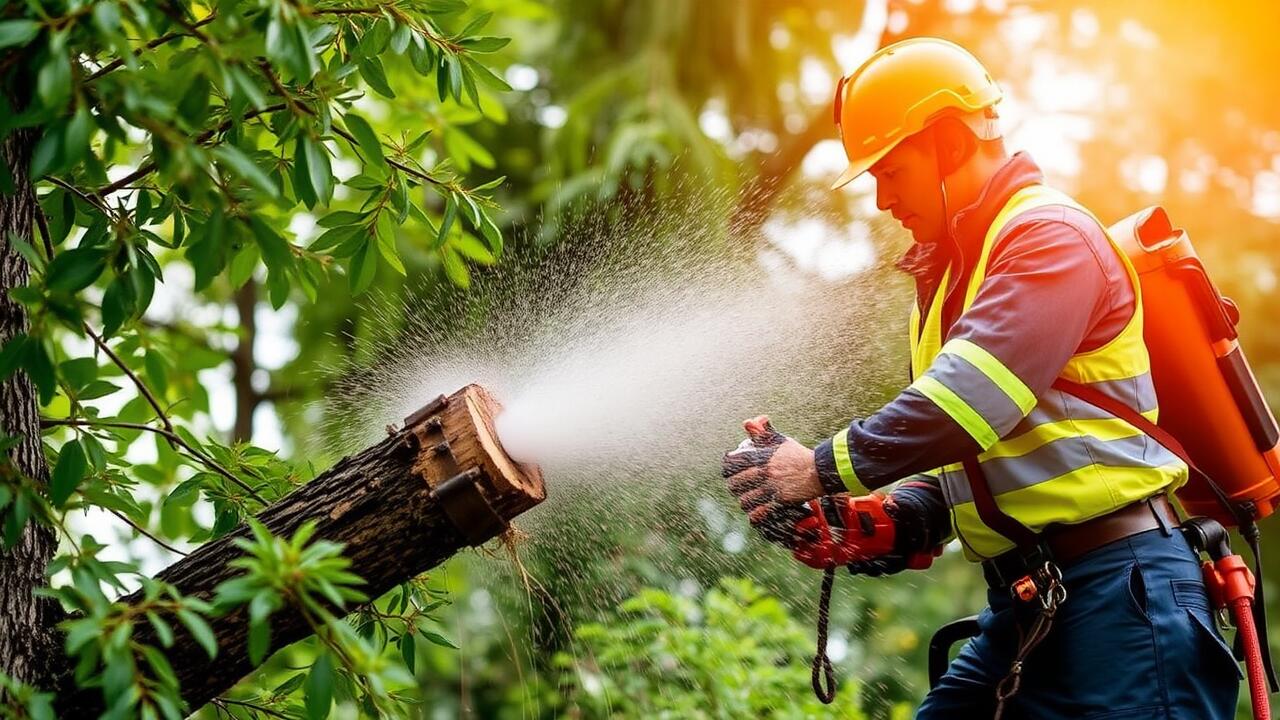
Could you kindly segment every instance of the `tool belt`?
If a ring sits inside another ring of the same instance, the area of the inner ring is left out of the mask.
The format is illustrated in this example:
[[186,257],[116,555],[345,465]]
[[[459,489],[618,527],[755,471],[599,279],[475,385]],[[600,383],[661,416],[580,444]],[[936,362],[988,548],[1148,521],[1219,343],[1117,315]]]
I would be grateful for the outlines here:
[[1067,589],[1063,580],[1063,569],[1078,561],[1091,551],[1139,533],[1159,528],[1168,536],[1180,522],[1167,497],[1162,494],[1126,506],[1105,515],[1076,524],[1051,526],[1035,537],[1035,542],[1024,543],[1012,550],[982,563],[984,576],[992,589],[1009,592],[1015,600],[1015,609],[1027,620],[1026,625],[1018,621],[1018,643],[1010,670],[997,684],[994,720],[1001,720],[1009,700],[1019,692],[1026,658],[1050,634],[1057,611],[1067,599]]
[[1047,562],[1051,562],[1061,569],[1065,569],[1086,554],[1103,546],[1145,531],[1160,528],[1168,535],[1181,523],[1166,495],[1161,494],[1126,506],[1105,515],[1075,524],[1050,526],[1040,536],[1041,542],[1037,548],[1016,548],[982,563],[984,577],[991,588],[1000,591],[1009,589],[1016,583],[1034,573]]

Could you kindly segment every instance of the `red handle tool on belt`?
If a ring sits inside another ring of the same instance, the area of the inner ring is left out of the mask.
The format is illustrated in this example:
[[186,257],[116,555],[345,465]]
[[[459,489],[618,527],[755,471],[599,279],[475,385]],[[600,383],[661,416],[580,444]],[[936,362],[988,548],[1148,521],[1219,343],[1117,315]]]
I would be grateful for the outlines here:
[[1193,547],[1209,556],[1201,565],[1209,598],[1213,607],[1218,610],[1228,609],[1242,645],[1249,686],[1253,716],[1257,720],[1270,720],[1269,689],[1266,666],[1264,662],[1261,643],[1267,641],[1259,636],[1253,608],[1256,582],[1254,575],[1241,556],[1231,551],[1227,531],[1221,524],[1210,518],[1198,517],[1187,521],[1181,526]]

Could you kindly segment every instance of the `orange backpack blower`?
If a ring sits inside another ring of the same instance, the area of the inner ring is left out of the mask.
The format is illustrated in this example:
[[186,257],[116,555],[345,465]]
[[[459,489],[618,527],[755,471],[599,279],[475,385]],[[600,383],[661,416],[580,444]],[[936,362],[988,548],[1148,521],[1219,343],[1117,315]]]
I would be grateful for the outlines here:
[[[1270,720],[1268,688],[1278,690],[1268,645],[1262,588],[1258,520],[1272,513],[1280,499],[1280,431],[1237,340],[1238,308],[1214,286],[1184,231],[1174,228],[1164,209],[1154,206],[1123,219],[1108,230],[1124,250],[1138,273],[1145,319],[1144,336],[1160,410],[1157,426],[1142,428],[1187,461],[1191,469],[1190,479],[1176,494],[1187,513],[1201,516],[1183,524],[1188,540],[1210,558],[1202,566],[1210,599],[1217,609],[1230,609],[1248,674],[1254,718]],[[1240,556],[1231,552],[1224,525],[1237,527],[1255,555],[1252,574]],[[1136,424],[1141,418],[1124,418]]]
[[[1165,210],[1154,206],[1130,216],[1110,227],[1109,232],[1125,251],[1139,275],[1145,316],[1144,338],[1150,354],[1152,372],[1160,409],[1158,424],[1179,440],[1198,469],[1218,486],[1232,504],[1256,521],[1272,513],[1280,499],[1280,431],[1239,345],[1236,327],[1240,315],[1235,305],[1220,294],[1203,267],[1185,232],[1173,227]],[[1236,513],[1224,507],[1216,492],[1193,473],[1192,478],[1176,495],[1189,514],[1208,516],[1232,526],[1240,524]]]

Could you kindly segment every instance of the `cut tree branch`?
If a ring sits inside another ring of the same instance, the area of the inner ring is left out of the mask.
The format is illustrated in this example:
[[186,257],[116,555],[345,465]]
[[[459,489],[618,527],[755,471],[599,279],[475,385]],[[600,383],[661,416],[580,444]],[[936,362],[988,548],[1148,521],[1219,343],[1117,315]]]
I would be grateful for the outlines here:
[[[404,429],[345,459],[261,512],[257,517],[275,536],[290,537],[307,521],[316,522],[315,538],[342,544],[352,570],[365,580],[362,591],[373,599],[444,561],[465,547],[480,545],[504,532],[508,521],[542,501],[545,494],[537,467],[514,464],[497,443],[491,420],[500,407],[479,387],[468,386],[428,412],[414,414]],[[248,657],[248,610],[242,607],[210,620],[219,654],[211,660],[181,623],[174,622],[175,643],[164,650],[179,681],[183,697],[193,710],[219,697],[254,668]],[[251,536],[244,524],[234,531],[204,545],[156,576],[185,595],[211,600],[218,585],[244,572],[229,563],[243,555],[234,540]],[[61,717],[95,717],[104,710],[99,688],[77,688],[70,659],[55,689],[57,710]],[[300,608],[291,605],[270,616],[272,651],[309,636],[313,629]],[[140,623],[134,630],[135,642],[157,646],[158,642],[152,627]],[[120,600],[129,606],[143,601],[141,592]]]

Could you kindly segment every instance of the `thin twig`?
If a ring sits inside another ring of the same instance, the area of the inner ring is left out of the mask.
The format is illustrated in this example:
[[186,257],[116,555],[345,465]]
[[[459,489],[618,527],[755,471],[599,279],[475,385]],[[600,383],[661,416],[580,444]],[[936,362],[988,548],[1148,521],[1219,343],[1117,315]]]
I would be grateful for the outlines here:
[[219,54],[218,51],[217,42],[199,30],[199,24],[193,24],[183,15],[182,8],[177,7],[173,2],[161,2],[160,7],[161,11],[186,29],[188,33],[195,37],[214,51],[215,55]]
[[184,449],[203,464],[232,482],[246,492],[265,507],[270,504],[250,486],[211,458],[193,447],[175,432],[141,423],[74,419],[64,419],[42,418],[40,422],[42,427],[66,426],[81,427],[103,427],[146,431],[158,434]]
[[35,205],[35,216],[38,228],[42,238],[47,261],[52,261],[54,254],[54,249],[51,240],[51,236],[46,217],[38,202]]
[[81,197],[85,202],[97,207],[107,216],[115,219],[113,211],[106,205],[104,197],[95,193],[96,197],[86,193],[79,188],[59,178],[52,176],[46,176],[44,179],[67,190]]
[[111,508],[107,508],[111,513],[129,525],[136,531],[150,539],[162,547],[169,551],[184,557],[189,554],[175,548],[148,531],[120,512]]
[[308,14],[315,15],[369,15],[374,14],[381,15],[381,10],[376,7],[334,7],[336,8],[311,9]]
[[[133,172],[93,192],[97,197],[102,198],[127,186],[144,177],[156,169],[155,161],[148,161]],[[237,119],[229,118],[217,127],[205,131],[195,138],[195,144],[203,144],[217,134],[224,132],[237,122]],[[260,115],[278,111],[287,108],[287,104],[280,103],[261,109],[255,109],[246,113],[239,121],[249,120]]]
[[242,701],[224,697],[218,697],[212,701],[215,705],[222,704],[230,704],[244,707],[276,717],[286,720],[290,720],[289,716],[267,707],[246,701]]
[[[134,51],[134,55],[138,56],[146,50],[150,50],[177,39],[189,36],[191,32],[179,32],[175,31],[159,37],[149,42],[144,48],[140,48]],[[85,83],[91,83],[103,76],[125,64],[125,59],[117,58],[87,77]],[[216,19],[216,12],[211,12],[208,16],[193,24],[190,29],[202,27]]]
[[145,384],[121,358],[112,351],[103,338],[93,331],[86,321],[83,325],[84,330],[93,340],[96,345],[127,375],[154,410],[168,432],[172,433],[174,428],[166,413],[155,396]]

